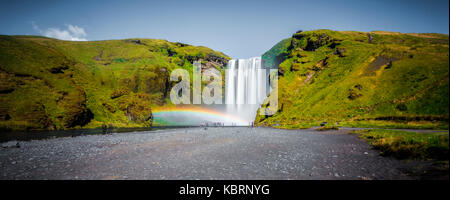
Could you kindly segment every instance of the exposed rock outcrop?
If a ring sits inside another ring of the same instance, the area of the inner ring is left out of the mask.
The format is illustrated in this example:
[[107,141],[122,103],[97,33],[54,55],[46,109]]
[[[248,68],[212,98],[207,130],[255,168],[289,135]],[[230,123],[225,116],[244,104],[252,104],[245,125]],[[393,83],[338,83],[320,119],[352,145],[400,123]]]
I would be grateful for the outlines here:
[[69,92],[68,95],[64,96],[63,98],[59,103],[65,107],[65,111],[62,117],[62,120],[65,128],[72,128],[76,126],[83,126],[90,122],[94,118],[93,114],[86,106],[86,94],[84,90],[80,87],[75,87],[77,88],[73,92]]

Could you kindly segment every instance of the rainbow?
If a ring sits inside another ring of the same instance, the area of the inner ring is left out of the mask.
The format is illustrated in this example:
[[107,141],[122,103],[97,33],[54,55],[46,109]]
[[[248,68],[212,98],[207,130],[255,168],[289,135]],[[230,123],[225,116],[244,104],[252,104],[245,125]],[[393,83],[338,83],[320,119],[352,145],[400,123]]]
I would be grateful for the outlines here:
[[[154,121],[159,121],[163,118],[167,118],[163,121],[168,124],[178,124],[172,121],[173,116],[177,116],[181,117],[185,116],[186,118],[191,120],[194,119],[197,121],[201,122],[202,120],[206,121],[219,122],[225,123],[225,125],[233,125],[231,124],[240,125],[247,125],[250,123],[244,120],[243,120],[236,116],[231,115],[221,112],[215,110],[198,107],[170,107],[168,108],[156,109],[152,112],[154,117]],[[191,125],[199,125],[199,123],[195,123]]]

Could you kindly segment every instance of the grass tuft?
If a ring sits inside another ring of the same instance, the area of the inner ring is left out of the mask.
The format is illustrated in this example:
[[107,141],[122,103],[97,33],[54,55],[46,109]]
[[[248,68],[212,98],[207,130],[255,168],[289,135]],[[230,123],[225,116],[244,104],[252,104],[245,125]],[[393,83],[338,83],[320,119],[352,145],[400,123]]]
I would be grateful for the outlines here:
[[339,127],[333,126],[323,126],[318,128],[315,130],[322,131],[335,130],[339,130]]
[[449,135],[448,131],[445,132],[419,133],[404,131],[376,129],[370,130],[360,130],[352,132],[359,135],[360,138],[364,139],[376,149],[381,151],[381,155],[388,156],[392,156],[401,159],[425,159],[448,160],[449,140]]

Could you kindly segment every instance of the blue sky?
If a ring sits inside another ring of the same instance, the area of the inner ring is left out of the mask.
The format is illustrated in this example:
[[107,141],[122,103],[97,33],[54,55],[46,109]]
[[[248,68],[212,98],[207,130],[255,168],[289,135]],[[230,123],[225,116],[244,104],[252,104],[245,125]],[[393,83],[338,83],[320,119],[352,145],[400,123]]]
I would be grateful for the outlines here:
[[88,1],[12,0],[0,0],[0,34],[15,35],[43,35],[70,40],[98,40],[130,38],[135,37],[165,39],[170,41],[187,43],[195,45],[203,45],[222,52],[234,58],[246,58],[261,55],[279,41],[290,36],[297,30],[323,29],[364,31],[381,30],[400,32],[432,32],[449,34],[449,0],[344,0],[334,1],[328,0],[300,1],[283,0],[263,1],[236,1],[194,0],[176,1],[172,0],[156,1],[133,1],[103,0]]

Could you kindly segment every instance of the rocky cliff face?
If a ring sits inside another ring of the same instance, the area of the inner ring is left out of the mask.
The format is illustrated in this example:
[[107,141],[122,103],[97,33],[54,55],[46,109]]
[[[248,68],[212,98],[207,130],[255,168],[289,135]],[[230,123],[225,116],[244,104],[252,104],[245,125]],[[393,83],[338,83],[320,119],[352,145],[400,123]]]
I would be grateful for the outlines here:
[[184,68],[192,73],[192,61],[201,60],[205,68],[215,67],[220,70],[220,66],[226,65],[229,58],[224,54],[205,47],[198,47],[180,43],[174,43],[162,40],[144,39],[135,39],[108,41],[78,42],[63,41],[40,37],[14,36],[0,36],[0,127],[4,129],[43,129],[52,130],[56,129],[87,128],[100,127],[105,124],[121,127],[151,126],[152,122],[152,109],[169,104],[168,94],[173,84],[169,82],[169,76],[171,71],[176,68]]
[[278,88],[278,97],[279,101],[278,112],[272,116],[257,116],[255,123],[261,125],[279,126],[289,128],[298,128],[318,125],[324,121],[348,125],[391,127],[435,127],[448,128],[449,98],[448,80],[449,74],[449,46],[448,35],[436,34],[407,34],[387,32],[341,32],[326,30],[296,32],[291,38],[283,40],[263,55],[263,62],[270,68],[278,68],[279,75]]

